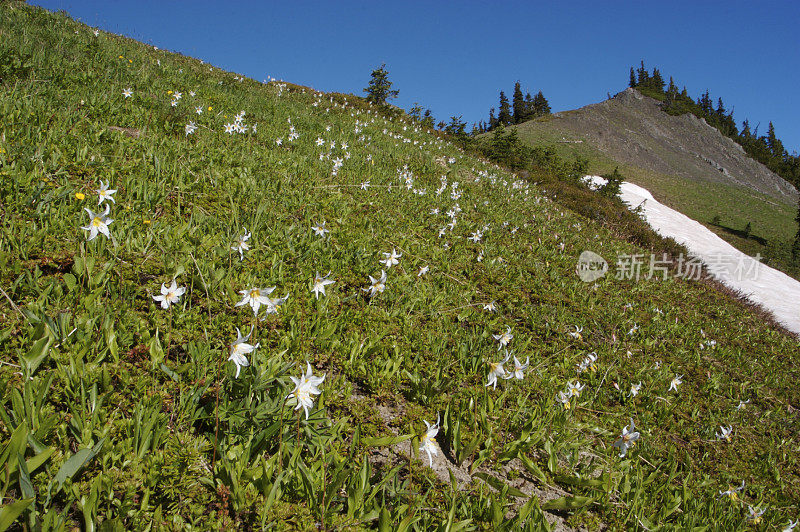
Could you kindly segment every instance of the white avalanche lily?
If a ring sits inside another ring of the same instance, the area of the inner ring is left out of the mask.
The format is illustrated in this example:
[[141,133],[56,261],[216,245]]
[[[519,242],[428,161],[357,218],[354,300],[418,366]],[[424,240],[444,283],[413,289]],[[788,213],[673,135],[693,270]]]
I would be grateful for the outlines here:
[[326,220],[321,223],[311,227],[317,237],[318,236],[324,238],[326,234],[330,232],[330,230],[326,228]]
[[242,336],[240,330],[236,328],[237,334],[237,338],[231,346],[230,356],[228,360],[233,362],[236,366],[236,373],[235,378],[238,378],[242,367],[248,367],[250,364],[246,356],[247,354],[251,353],[256,349],[260,347],[259,343],[252,345],[247,343],[253,332],[252,326],[250,331],[246,336]]
[[107,200],[115,203],[115,200],[112,195],[118,191],[115,189],[108,189],[110,182],[106,182],[100,181],[100,187],[97,191],[99,196],[99,200],[98,205],[100,205]]
[[234,305],[237,306],[250,305],[255,315],[257,316],[261,305],[271,305],[271,300],[268,296],[275,290],[275,287],[265,288],[266,289],[254,288],[238,291],[244,298],[239,302]]
[[574,382],[576,383],[568,382],[566,386],[566,392],[571,396],[579,397],[586,384],[582,384],[578,381]]
[[639,392],[642,386],[642,382],[641,381],[637,384],[631,385],[630,396],[635,397]]
[[169,288],[166,285],[162,283],[161,288],[161,295],[152,296],[156,302],[160,302],[162,309],[168,309],[173,304],[179,302],[180,297],[185,293],[186,289],[185,287],[178,287],[174,278]]
[[732,487],[725,491],[719,491],[719,498],[725,497],[729,497],[733,502],[738,501],[738,492],[742,491],[745,486],[745,481],[743,480],[740,486],[736,488]]
[[488,381],[485,386],[487,387],[491,385],[496,390],[497,377],[504,377],[507,373],[503,366],[504,364],[508,362],[510,356],[507,354],[505,358],[500,362],[489,362],[489,368]]
[[233,250],[239,252],[240,256],[240,261],[243,261],[243,257],[244,251],[250,250],[249,244],[246,242],[251,238],[251,234],[245,227],[243,236],[239,237],[231,248]]
[[269,300],[266,304],[266,312],[264,317],[262,317],[262,320],[266,319],[266,315],[274,314],[278,313],[279,309],[288,299],[288,293],[282,298],[266,298]]
[[440,427],[440,420],[437,413],[437,422],[432,425],[426,421],[424,421],[427,427],[426,434],[422,436],[419,451],[423,451],[427,453],[429,460],[429,466],[432,467],[432,460],[433,456],[438,455],[438,451],[435,439]]
[[89,208],[85,208],[90,217],[90,221],[89,225],[80,227],[81,229],[89,231],[89,236],[86,240],[90,241],[97,237],[98,232],[102,234],[107,238],[110,238],[110,232],[108,226],[114,221],[107,216],[110,211],[110,207],[106,204],[105,210],[102,214],[92,212]]
[[623,457],[626,455],[628,448],[634,446],[636,441],[640,438],[640,433],[635,431],[633,419],[632,418],[629,426],[623,428],[621,436],[613,445],[613,447],[618,447],[620,451],[619,457]]
[[388,268],[392,267],[391,266],[399,264],[399,260],[398,259],[402,257],[402,254],[397,254],[394,247],[391,253],[383,252],[384,259],[380,262]]
[[365,288],[362,288],[363,291],[368,292],[370,297],[375,297],[378,293],[382,293],[385,289],[385,285],[387,278],[387,276],[384,270],[382,270],[380,278],[376,279],[371,276],[369,278],[371,285]]
[[289,377],[295,384],[295,388],[287,397],[287,399],[294,398],[297,404],[294,410],[304,409],[306,420],[309,416],[309,409],[313,407],[313,396],[322,394],[318,387],[325,379],[325,374],[321,377],[314,376],[310,363],[307,362],[307,372],[301,374],[300,378]]
[[524,370],[529,367],[529,356],[524,364],[520,363],[516,356],[513,357],[514,365],[514,369],[506,374],[504,378],[507,379],[515,378],[519,380],[524,380]]
[[732,436],[732,426],[725,427],[720,425],[720,432],[716,433],[717,439],[726,441],[730,443]]
[[494,335],[493,336],[494,339],[499,341],[500,345],[497,350],[507,346],[513,338],[513,333],[512,335],[510,327],[507,327],[507,331],[505,333]]
[[316,299],[318,299],[320,293],[326,296],[325,286],[327,286],[335,283],[336,282],[328,278],[331,272],[326,275],[321,277],[317,271],[313,280],[311,289],[315,294]]
[[558,394],[557,400],[564,406],[565,410],[569,410],[571,407],[571,395],[567,392],[561,390]]
[[762,520],[762,515],[767,511],[763,508],[748,506],[748,514],[747,518],[751,523],[755,525],[759,525]]
[[682,380],[683,375],[676,375],[672,380],[669,387],[668,391],[677,391],[678,386],[683,383],[682,382],[681,378]]

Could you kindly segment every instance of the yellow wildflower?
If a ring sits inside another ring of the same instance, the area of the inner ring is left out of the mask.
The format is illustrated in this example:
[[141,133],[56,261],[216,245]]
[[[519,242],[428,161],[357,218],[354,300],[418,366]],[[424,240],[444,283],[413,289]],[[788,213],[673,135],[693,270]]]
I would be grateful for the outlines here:
[[75,198],[82,201],[83,200],[85,199],[85,194],[81,192],[77,192],[75,195]]

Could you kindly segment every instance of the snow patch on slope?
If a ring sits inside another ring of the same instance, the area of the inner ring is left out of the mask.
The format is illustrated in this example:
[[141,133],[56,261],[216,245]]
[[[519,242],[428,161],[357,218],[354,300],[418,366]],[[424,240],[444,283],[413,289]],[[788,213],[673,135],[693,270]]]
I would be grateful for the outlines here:
[[[764,265],[735,248],[700,223],[658,202],[648,190],[631,183],[623,182],[621,186],[620,197],[632,210],[640,206],[645,219],[655,231],[665,237],[670,237],[686,247],[691,254],[704,262],[709,272],[725,285],[743,294],[752,302],[760,305],[770,311],[782,325],[795,334],[800,335],[800,282],[779,271]],[[595,190],[607,181],[600,176],[587,176],[583,179]]]

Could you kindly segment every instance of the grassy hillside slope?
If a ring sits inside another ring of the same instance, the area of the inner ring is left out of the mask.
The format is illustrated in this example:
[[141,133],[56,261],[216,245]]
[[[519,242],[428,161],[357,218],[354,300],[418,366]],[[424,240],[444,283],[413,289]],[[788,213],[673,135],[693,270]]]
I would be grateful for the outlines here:
[[[775,527],[797,517],[800,494],[797,341],[767,326],[741,304],[693,280],[603,278],[587,285],[575,275],[577,255],[588,248],[609,259],[645,251],[618,240],[606,228],[548,201],[535,187],[461,151],[406,119],[385,119],[358,98],[324,94],[291,85],[258,83],[187,58],[86,27],[62,15],[7,2],[0,4],[0,209],[0,391],[0,525],[24,529],[299,529],[462,530],[570,528],[656,529]],[[507,352],[529,367],[487,386]],[[641,436],[623,457],[615,443],[632,420]],[[113,189],[106,219],[98,190]],[[745,483],[733,497],[719,494]],[[173,302],[166,310],[154,297]]]
[[[657,101],[630,89],[609,100],[515,126],[521,139],[528,144],[554,146],[560,155],[567,158],[585,157],[590,160],[592,173],[610,173],[617,165],[627,180],[648,188],[658,200],[702,223],[737,248],[751,255],[761,253],[769,264],[797,277],[800,273],[789,259],[789,251],[796,232],[797,195],[792,186],[762,165],[747,157],[738,145],[692,115],[672,116],[661,111]],[[751,223],[751,236],[742,233],[748,223]],[[710,223],[719,215],[719,224]]]

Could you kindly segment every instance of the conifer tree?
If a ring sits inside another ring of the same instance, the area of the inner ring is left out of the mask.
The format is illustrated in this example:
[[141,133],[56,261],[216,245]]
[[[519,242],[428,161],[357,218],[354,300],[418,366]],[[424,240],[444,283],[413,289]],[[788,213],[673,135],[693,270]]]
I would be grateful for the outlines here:
[[524,121],[525,117],[524,100],[519,80],[515,84],[512,98],[513,108],[513,123],[518,124]]
[[673,79],[672,76],[670,76],[668,88],[668,92],[674,93],[673,94],[673,95],[677,95],[678,91]]
[[423,125],[424,125],[430,129],[434,129],[434,118],[430,109],[426,109],[423,116],[422,121]]
[[491,109],[490,107],[489,123],[488,130],[490,130],[494,129],[497,125],[497,119],[495,116],[495,109],[493,106]]
[[643,61],[640,62],[640,67],[637,71],[638,77],[637,86],[641,86],[645,87],[648,86],[649,78],[649,74],[644,65]]
[[631,88],[635,88],[637,83],[636,79],[636,75],[633,67],[630,68],[629,87]]
[[383,63],[380,68],[373,70],[371,74],[371,79],[367,88],[363,89],[367,94],[367,101],[383,107],[387,105],[387,99],[396,98],[400,90],[391,90],[392,83],[388,78],[388,72]]
[[498,118],[498,122],[504,125],[509,125],[512,123],[512,119],[511,110],[508,99],[505,95],[503,91],[500,91],[500,96]]
[[513,106],[513,113],[514,123],[517,124],[525,120],[525,100],[522,96],[522,89],[520,86],[518,79],[514,86],[514,93],[511,98],[511,102]]
[[663,93],[664,89],[664,81],[662,76],[660,72],[657,68],[654,68],[652,76],[650,79],[650,88]]
[[525,97],[524,103],[525,113],[525,120],[527,120],[534,117],[534,101],[530,93],[528,92]]
[[551,109],[547,100],[543,94],[540,90],[534,98],[534,112],[535,116],[543,116],[547,115],[551,113]]
[[770,120],[768,128],[768,132],[766,140],[767,145],[771,154],[775,158],[783,158],[785,150],[782,143],[776,136],[773,123]]
[[748,140],[752,137],[752,133],[750,129],[749,120],[745,119],[742,123],[742,128],[740,136],[744,139]]

